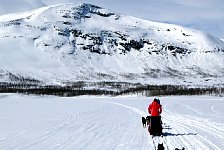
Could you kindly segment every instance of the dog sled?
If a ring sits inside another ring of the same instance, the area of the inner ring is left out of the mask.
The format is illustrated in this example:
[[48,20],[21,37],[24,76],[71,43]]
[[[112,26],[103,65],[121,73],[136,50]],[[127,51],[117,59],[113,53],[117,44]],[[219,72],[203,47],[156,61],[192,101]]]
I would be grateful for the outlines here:
[[150,119],[146,121],[148,121],[148,130],[150,134],[150,135],[155,136],[161,136],[162,134],[162,125],[161,116],[151,116],[147,118]]

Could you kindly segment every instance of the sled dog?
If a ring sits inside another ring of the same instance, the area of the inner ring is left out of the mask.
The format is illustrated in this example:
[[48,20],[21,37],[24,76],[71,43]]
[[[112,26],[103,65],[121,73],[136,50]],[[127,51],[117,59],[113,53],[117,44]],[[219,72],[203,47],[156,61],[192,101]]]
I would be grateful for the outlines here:
[[142,122],[143,128],[146,128],[146,121],[145,117],[142,117]]
[[147,126],[151,125],[150,124],[150,116],[147,116],[146,119]]
[[163,144],[162,142],[162,144],[158,144],[158,146],[157,150],[165,150]]

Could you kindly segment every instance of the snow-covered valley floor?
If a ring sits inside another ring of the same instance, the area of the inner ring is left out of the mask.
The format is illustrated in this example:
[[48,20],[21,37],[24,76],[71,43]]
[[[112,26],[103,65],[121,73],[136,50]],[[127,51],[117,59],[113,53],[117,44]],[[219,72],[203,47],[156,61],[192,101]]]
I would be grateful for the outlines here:
[[152,150],[156,148],[159,143],[163,143],[166,150],[168,149],[172,150],[183,147],[189,150],[198,150],[215,149],[220,150],[224,149],[224,97],[202,96],[181,96],[159,97],[163,106],[162,120],[164,137],[152,137],[148,134],[147,129],[142,127],[141,120],[141,116],[147,116],[147,107],[154,97],[139,97],[135,96],[127,97],[91,97],[93,96],[63,98],[51,96],[32,96],[12,94],[0,94],[0,150],[132,150]]

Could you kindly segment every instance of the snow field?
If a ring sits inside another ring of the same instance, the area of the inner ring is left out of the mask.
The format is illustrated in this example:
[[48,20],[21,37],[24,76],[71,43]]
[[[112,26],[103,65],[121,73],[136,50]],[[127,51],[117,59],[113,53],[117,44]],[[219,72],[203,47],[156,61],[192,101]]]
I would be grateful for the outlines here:
[[111,149],[121,150],[140,149],[142,150],[155,149],[159,143],[163,143],[166,149],[184,148],[189,150],[196,149],[215,149],[220,150],[224,148],[224,121],[223,112],[224,100],[222,97],[202,96],[196,96],[162,97],[160,99],[163,106],[162,120],[164,137],[152,137],[148,134],[147,129],[142,127],[141,120],[141,116],[147,116],[147,107],[153,98],[149,97],[93,97],[89,96],[81,97],[62,98],[51,96],[28,96],[13,94],[0,94],[0,150],[37,150],[41,149],[50,150],[62,150],[83,149],[87,150],[100,149]]

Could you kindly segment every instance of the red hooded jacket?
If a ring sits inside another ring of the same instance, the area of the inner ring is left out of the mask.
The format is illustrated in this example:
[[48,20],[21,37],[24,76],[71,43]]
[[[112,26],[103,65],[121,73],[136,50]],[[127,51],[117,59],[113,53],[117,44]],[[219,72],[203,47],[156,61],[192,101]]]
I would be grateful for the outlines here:
[[151,116],[160,116],[160,115],[162,112],[162,108],[160,104],[155,100],[149,105],[148,110],[149,114],[151,114]]

